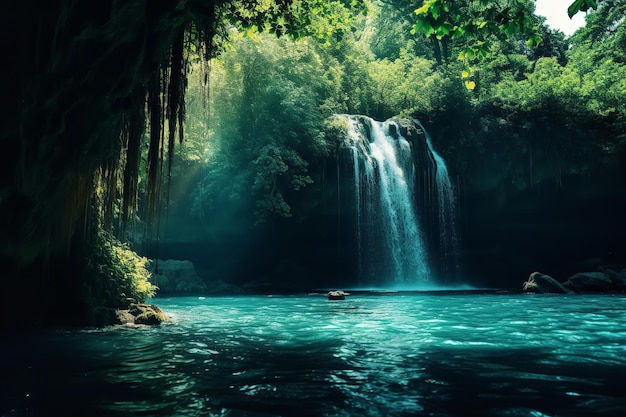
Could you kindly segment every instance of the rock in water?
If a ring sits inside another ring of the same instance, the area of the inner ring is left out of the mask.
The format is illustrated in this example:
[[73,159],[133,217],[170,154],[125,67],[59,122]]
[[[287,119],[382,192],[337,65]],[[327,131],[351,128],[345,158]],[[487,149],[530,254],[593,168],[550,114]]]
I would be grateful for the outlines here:
[[564,286],[576,292],[606,292],[613,291],[618,289],[608,274],[601,272],[580,272],[568,278],[568,280],[563,283]]
[[95,309],[91,324],[96,327],[103,327],[115,325],[124,325],[128,326],[141,325],[157,325],[169,321],[169,317],[156,305],[139,303],[131,303],[128,309],[102,308]]
[[335,291],[330,291],[327,295],[328,300],[345,300],[345,297],[350,294],[340,290],[333,290]]
[[150,304],[131,304],[131,305],[128,311],[134,318],[134,323],[137,324],[152,325],[156,325],[160,324],[169,320],[165,314],[158,306]]
[[573,291],[557,281],[557,280],[547,275],[537,272],[533,272],[528,279],[523,285],[523,292],[528,293],[573,293]]

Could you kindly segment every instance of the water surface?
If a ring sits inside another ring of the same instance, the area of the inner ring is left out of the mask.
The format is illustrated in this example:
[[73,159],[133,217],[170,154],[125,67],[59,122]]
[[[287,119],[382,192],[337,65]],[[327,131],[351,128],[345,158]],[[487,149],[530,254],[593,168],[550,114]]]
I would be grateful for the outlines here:
[[113,416],[453,416],[458,415],[511,416],[557,416],[622,415],[626,410],[626,299],[625,295],[567,296],[503,294],[434,294],[400,293],[383,295],[356,294],[343,301],[327,301],[324,295],[160,298],[153,301],[173,316],[173,324],[139,329],[121,327],[96,330],[43,332],[11,337],[0,348],[1,383],[0,416],[47,416],[68,415]]

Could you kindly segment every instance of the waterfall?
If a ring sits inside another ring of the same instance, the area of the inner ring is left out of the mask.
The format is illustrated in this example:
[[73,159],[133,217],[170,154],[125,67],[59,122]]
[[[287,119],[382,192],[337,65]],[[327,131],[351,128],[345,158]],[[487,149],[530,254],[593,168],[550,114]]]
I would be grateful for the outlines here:
[[391,284],[398,286],[417,286],[429,283],[431,276],[431,271],[423,237],[419,225],[413,191],[413,180],[414,168],[410,143],[399,133],[399,128],[393,121],[379,122],[360,116],[347,116],[348,133],[346,144],[351,150],[355,186],[356,228],[356,235],[360,274],[366,274],[366,283]]
[[[409,141],[401,132],[403,128],[394,120],[379,122],[365,116],[342,115],[347,127],[347,135],[342,145],[344,158],[352,165],[351,174],[354,178],[355,242],[358,266],[357,271],[361,286],[412,289],[428,288],[435,284],[432,261],[430,252],[435,252],[449,260],[456,249],[456,236],[454,230],[454,193],[445,162],[435,151],[429,136],[418,121],[411,123],[414,133],[419,125],[426,137],[417,151],[415,143]],[[438,219],[436,226],[440,237],[439,248],[429,248],[422,224],[428,221],[426,213],[421,213],[420,195],[424,194],[416,184],[416,163],[425,174],[421,178],[426,179],[425,192],[432,188],[439,197],[432,202],[437,204]],[[415,152],[424,152],[424,158],[416,158]]]
[[419,126],[425,136],[428,149],[433,159],[436,168],[435,180],[437,193],[439,237],[439,250],[442,261],[442,268],[441,269],[444,274],[458,274],[459,264],[458,238],[456,232],[455,222],[456,212],[456,200],[453,187],[448,172],[447,166],[444,159],[434,149],[430,135],[418,119],[413,119],[414,123]]

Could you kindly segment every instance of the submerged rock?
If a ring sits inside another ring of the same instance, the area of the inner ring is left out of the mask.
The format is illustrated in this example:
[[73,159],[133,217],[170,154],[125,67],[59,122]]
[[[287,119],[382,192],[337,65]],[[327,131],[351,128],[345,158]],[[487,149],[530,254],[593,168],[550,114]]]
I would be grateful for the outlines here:
[[548,275],[543,274],[539,272],[533,272],[525,283],[524,281],[522,291],[528,293],[573,293],[573,291],[562,284],[555,279]]
[[350,294],[349,293],[339,290],[333,290],[335,291],[330,291],[327,295],[328,300],[345,300],[345,297]]

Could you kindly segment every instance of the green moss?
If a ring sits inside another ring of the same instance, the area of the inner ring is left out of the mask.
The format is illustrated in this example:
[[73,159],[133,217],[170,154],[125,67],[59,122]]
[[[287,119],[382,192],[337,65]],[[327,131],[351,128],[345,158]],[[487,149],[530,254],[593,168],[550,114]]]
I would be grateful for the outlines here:
[[169,319],[161,309],[157,306],[149,304],[132,304],[130,308],[129,313],[134,316],[134,320],[135,324],[154,325],[169,321]]

